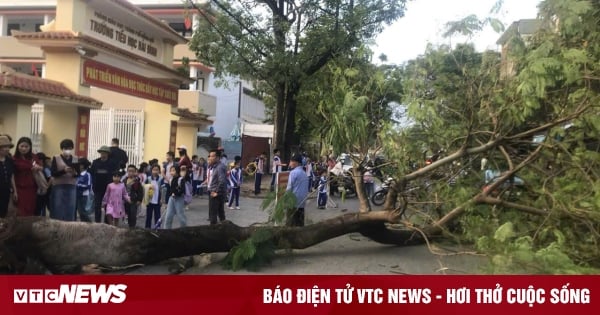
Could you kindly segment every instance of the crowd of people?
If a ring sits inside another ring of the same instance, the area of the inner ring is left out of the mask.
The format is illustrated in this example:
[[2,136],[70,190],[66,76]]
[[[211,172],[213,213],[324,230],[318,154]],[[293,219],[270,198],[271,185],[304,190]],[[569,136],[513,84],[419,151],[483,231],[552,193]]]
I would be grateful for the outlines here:
[[[178,156],[172,151],[167,152],[163,163],[156,158],[138,165],[130,164],[126,152],[119,147],[119,139],[112,139],[111,146],[102,146],[96,151],[100,156],[91,161],[86,158],[80,158],[73,154],[74,142],[68,138],[60,142],[61,153],[51,157],[41,153],[32,153],[32,139],[25,137],[18,139],[13,155],[10,151],[14,146],[9,135],[0,135],[0,217],[6,217],[11,199],[17,209],[17,216],[45,216],[48,211],[50,218],[64,221],[101,222],[114,225],[126,224],[131,228],[137,227],[137,217],[145,217],[144,227],[149,229],[164,228],[170,229],[176,216],[181,227],[187,226],[186,209],[194,197],[207,198],[210,225],[226,220],[225,206],[232,210],[240,209],[240,195],[244,172],[241,166],[241,157],[236,156],[230,165],[222,147],[210,151],[206,159],[195,155],[189,157],[187,148],[181,144],[177,149]],[[318,189],[317,207],[324,209],[327,203],[328,194],[333,194],[338,189],[330,184],[326,175],[340,165],[331,157],[323,157],[318,161],[312,161],[306,153],[294,154],[288,164],[282,161],[279,150],[275,149],[272,156],[270,190],[275,190],[277,174],[288,167],[290,173],[286,189],[295,194],[298,201],[297,207],[289,216],[289,225],[304,226],[304,206],[309,193]],[[255,158],[254,193],[260,195],[263,176],[266,172],[266,152]]]
[[240,209],[239,198],[242,179],[241,158],[236,155],[233,167],[229,170],[222,148],[211,150],[206,160],[195,155],[190,158],[184,145],[177,147],[178,157],[171,151],[167,152],[165,161],[160,164],[157,158],[137,165],[129,164],[127,153],[119,147],[119,138],[112,139],[111,146],[102,146],[97,151],[100,156],[91,161],[86,158],[79,158],[73,153],[74,143],[70,138],[60,142],[61,153],[50,157],[41,152],[34,154],[31,138],[23,137],[18,140],[15,147],[9,135],[0,135],[0,218],[7,217],[11,200],[17,209],[16,216],[44,216],[63,221],[101,222],[118,226],[122,220],[131,228],[137,227],[137,216],[144,216],[143,210],[145,206],[145,228],[171,228],[175,216],[179,221],[179,225],[184,227],[188,224],[185,212],[193,197],[201,197],[206,194],[209,199],[209,220],[212,225],[225,220],[224,206],[227,201],[229,209]]

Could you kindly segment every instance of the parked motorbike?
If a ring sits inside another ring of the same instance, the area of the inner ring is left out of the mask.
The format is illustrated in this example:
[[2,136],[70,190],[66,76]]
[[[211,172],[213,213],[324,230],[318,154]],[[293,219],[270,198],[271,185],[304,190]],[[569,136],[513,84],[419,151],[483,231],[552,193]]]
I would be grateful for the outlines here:
[[384,203],[390,187],[393,181],[393,177],[387,177],[383,182],[379,189],[375,192],[374,192],[370,198],[371,201],[373,205],[380,206],[384,204]]

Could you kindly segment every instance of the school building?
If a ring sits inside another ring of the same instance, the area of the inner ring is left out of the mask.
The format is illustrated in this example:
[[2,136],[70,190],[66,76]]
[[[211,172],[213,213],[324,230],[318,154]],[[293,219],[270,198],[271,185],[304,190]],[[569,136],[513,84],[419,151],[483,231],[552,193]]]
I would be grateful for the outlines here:
[[187,46],[186,32],[191,32],[194,22],[177,13],[182,24],[171,25],[126,0],[30,0],[18,1],[0,0],[0,111],[0,133],[8,133],[15,140],[23,135],[33,137],[35,150],[57,155],[61,139],[70,138],[75,141],[78,155],[96,159],[99,146],[109,144],[112,137],[120,137],[121,145],[135,164],[153,158],[163,159],[166,151],[182,144],[195,151],[198,131],[207,129],[216,120],[217,97],[204,92],[213,69],[192,59],[188,70],[180,68],[184,57],[191,54]]

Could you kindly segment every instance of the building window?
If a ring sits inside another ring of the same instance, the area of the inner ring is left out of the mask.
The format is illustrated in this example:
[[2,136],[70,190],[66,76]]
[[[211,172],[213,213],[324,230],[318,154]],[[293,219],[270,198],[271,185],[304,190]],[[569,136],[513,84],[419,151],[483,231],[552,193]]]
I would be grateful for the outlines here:
[[205,90],[205,82],[204,78],[200,77],[196,79],[196,89],[201,91],[204,92]]
[[20,30],[20,24],[18,23],[8,23],[7,26],[7,36],[12,36],[11,33],[12,30]]
[[185,28],[185,24],[183,23],[169,23],[169,25],[174,31],[178,32],[181,36],[185,37],[189,37],[192,36],[192,31]]
[[35,26],[35,30],[36,32],[40,32],[42,31],[40,27],[45,24],[41,23],[36,23]]

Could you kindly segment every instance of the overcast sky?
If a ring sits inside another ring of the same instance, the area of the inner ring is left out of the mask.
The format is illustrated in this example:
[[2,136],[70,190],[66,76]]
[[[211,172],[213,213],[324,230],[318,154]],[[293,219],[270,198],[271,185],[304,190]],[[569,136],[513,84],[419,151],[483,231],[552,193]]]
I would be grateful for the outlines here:
[[[428,42],[436,44],[449,43],[449,39],[441,37],[444,31],[444,25],[449,21],[459,20],[469,15],[474,14],[481,18],[490,16],[490,11],[497,0],[409,0],[405,16],[386,28],[376,40],[376,46],[372,47],[375,52],[374,61],[378,61],[377,57],[382,53],[387,55],[389,63],[401,63],[414,58],[423,53]],[[542,1],[538,0],[505,0],[501,10],[495,17],[502,21],[506,27],[516,20],[537,17],[537,5]],[[472,39],[478,50],[497,49],[495,42],[501,36],[489,27],[484,31]],[[466,42],[465,38],[453,38],[451,43]]]

